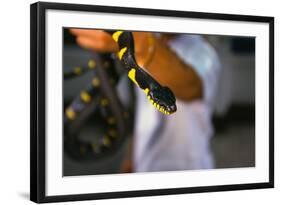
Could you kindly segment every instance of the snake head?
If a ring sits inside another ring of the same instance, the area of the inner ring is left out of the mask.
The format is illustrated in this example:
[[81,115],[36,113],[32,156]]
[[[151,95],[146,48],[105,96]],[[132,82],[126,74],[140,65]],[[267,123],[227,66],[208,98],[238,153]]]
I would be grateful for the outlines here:
[[176,99],[173,93],[168,87],[156,86],[152,88],[152,89],[148,91],[147,96],[151,103],[161,112],[167,115],[169,115],[177,111],[176,103]]

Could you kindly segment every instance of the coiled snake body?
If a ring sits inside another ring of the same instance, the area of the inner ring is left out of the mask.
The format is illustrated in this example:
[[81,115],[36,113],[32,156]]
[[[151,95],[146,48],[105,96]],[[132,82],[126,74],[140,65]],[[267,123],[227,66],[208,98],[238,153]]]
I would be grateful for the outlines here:
[[[81,75],[89,71],[93,73],[92,81],[87,88],[81,91],[80,93],[65,110],[64,121],[64,139],[65,149],[73,158],[80,159],[94,159],[101,158],[112,153],[117,150],[124,141],[127,136],[131,134],[133,125],[133,112],[132,108],[125,108],[120,101],[114,88],[118,82],[119,77],[116,71],[114,63],[116,59],[113,55],[107,54],[95,55],[95,59],[89,61],[87,66],[74,68],[71,72],[64,73],[65,80]],[[117,56],[122,65],[125,69],[130,80],[134,82],[139,88],[143,90],[150,102],[162,113],[168,115],[176,111],[175,97],[169,88],[162,86],[137,64],[134,55],[134,40],[131,32],[119,31],[105,31],[111,35],[114,41],[118,43],[119,49]],[[93,115],[100,116],[99,121],[103,121],[100,124],[103,129],[103,133],[93,142],[82,141],[78,136],[84,123]]]

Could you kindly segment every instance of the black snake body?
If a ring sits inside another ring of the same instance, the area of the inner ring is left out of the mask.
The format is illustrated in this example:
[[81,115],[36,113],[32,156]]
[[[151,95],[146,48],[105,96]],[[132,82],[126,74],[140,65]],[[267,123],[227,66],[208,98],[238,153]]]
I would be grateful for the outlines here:
[[134,55],[134,43],[133,36],[131,32],[117,31],[108,32],[112,35],[114,40],[118,43],[119,47],[118,57],[122,61],[124,66],[127,70],[128,76],[134,83],[144,91],[150,101],[158,110],[167,115],[171,114],[175,112],[177,108],[175,103],[176,101],[175,97],[171,90],[167,87],[162,86],[151,76],[143,69],[137,64]]

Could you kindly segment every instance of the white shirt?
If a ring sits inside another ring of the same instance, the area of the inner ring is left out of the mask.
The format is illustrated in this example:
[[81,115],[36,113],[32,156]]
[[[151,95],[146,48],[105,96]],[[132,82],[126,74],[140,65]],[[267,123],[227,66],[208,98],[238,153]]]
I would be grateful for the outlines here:
[[213,107],[213,102],[215,97],[220,68],[219,60],[215,51],[200,35],[184,35],[178,36],[168,43],[170,47],[186,64],[190,64],[202,79],[204,96],[202,100],[196,100],[188,103],[177,99],[177,112],[168,116],[164,115],[155,109],[148,101],[144,93],[137,88],[137,106],[136,121],[134,135],[134,149],[133,157],[135,172],[157,171],[168,171],[213,168],[213,161],[209,146],[209,142],[213,132],[211,121],[211,115]]

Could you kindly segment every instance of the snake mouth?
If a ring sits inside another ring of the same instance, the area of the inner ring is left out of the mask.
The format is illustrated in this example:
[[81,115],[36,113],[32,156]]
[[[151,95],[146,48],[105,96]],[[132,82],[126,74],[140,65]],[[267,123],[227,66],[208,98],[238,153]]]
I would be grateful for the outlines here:
[[176,105],[168,106],[160,105],[156,103],[154,103],[154,106],[161,112],[166,115],[170,115],[177,111]]
[[153,100],[150,95],[147,95],[147,97],[151,104],[158,110],[162,113],[166,115],[169,115],[174,113],[175,111],[176,113],[177,108],[175,104],[170,106],[161,104],[158,103]]

